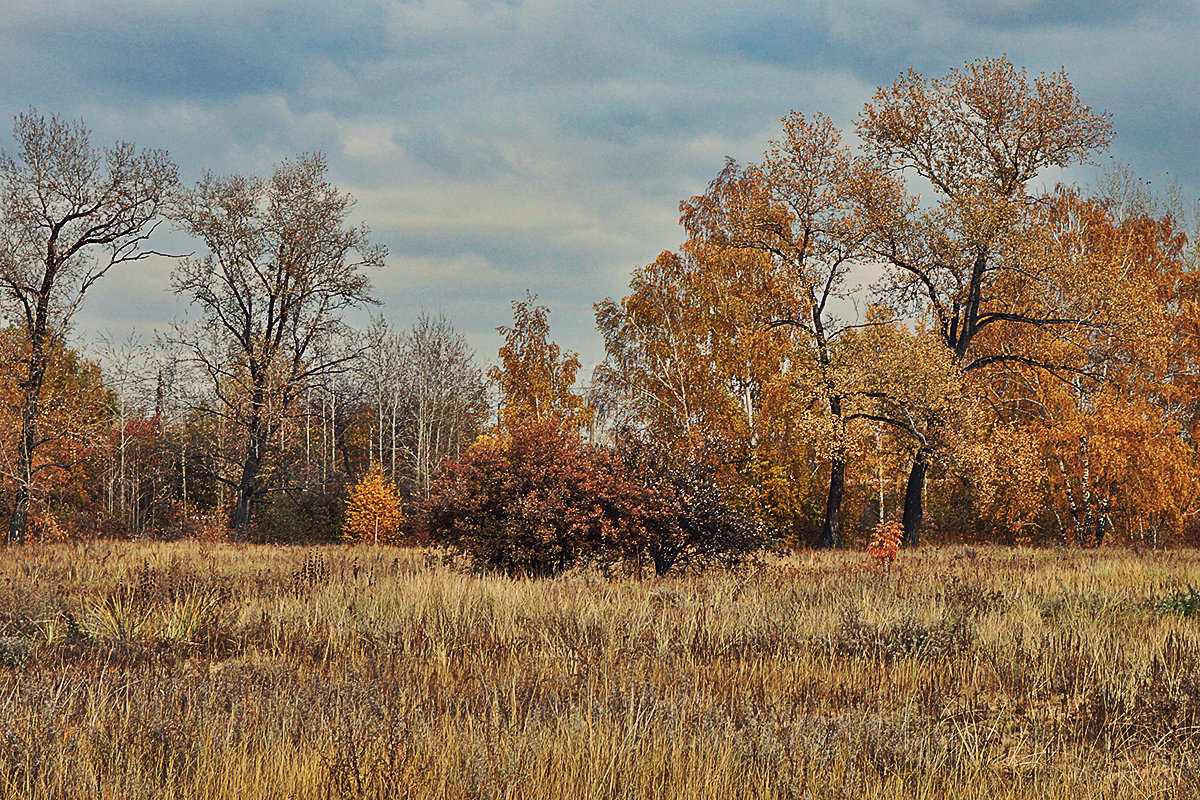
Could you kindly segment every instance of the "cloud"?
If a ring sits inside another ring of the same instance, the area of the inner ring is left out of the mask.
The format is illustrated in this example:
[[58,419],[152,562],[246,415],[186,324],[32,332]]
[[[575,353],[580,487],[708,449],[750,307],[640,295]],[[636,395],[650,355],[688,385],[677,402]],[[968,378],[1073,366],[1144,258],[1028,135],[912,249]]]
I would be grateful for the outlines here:
[[382,9],[365,4],[211,2],[191,4],[158,1],[108,2],[25,4],[5,12],[9,38],[23,43],[42,66],[52,63],[85,84],[78,87],[82,91],[113,90],[140,97],[213,98],[296,90],[305,80],[307,64],[324,59],[353,65],[383,53]]
[[[1005,53],[1034,73],[1065,67],[1086,103],[1114,114],[1116,157],[1157,181],[1167,168],[1190,195],[1200,193],[1193,132],[1200,109],[1190,78],[1200,70],[1198,13],[1185,3],[1028,0],[715,0],[707,4],[614,0],[582,5],[564,0],[268,1],[60,0],[8,8],[0,42],[0,97],[11,114],[30,106],[86,120],[101,144],[120,138],[170,150],[190,182],[204,170],[266,174],[287,155],[319,149],[328,153],[332,178],[359,199],[354,211],[391,250],[390,264],[375,280],[387,314],[403,325],[423,306],[445,310],[489,357],[495,353],[494,327],[509,321],[509,302],[530,287],[551,307],[554,334],[591,364],[601,356],[599,337],[592,331],[591,303],[622,292],[632,268],[679,244],[678,202],[703,190],[729,155],[743,162],[759,158],[787,111],[823,112],[848,130],[870,94],[909,67],[934,76],[974,58]],[[163,324],[173,312],[152,280],[131,294],[116,290],[93,297],[81,324]]]

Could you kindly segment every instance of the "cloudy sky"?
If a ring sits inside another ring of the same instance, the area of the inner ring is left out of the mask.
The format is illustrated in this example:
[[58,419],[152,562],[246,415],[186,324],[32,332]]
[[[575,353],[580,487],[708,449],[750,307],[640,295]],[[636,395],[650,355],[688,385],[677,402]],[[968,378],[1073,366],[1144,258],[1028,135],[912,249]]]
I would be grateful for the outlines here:
[[[552,335],[591,365],[603,356],[591,305],[605,296],[622,296],[631,270],[680,243],[678,202],[703,190],[727,157],[756,161],[788,110],[825,113],[848,129],[872,91],[910,67],[933,77],[972,59],[1003,54],[1035,73],[1065,68],[1086,104],[1111,113],[1117,135],[1111,155],[1157,185],[1174,179],[1190,197],[1200,194],[1199,10],[1195,3],[1100,0],[712,0],[702,3],[607,0],[588,4],[549,0],[386,2],[382,0],[5,0],[0,31],[0,97],[8,117],[27,108],[84,120],[101,145],[120,139],[169,150],[189,184],[202,172],[266,174],[284,156],[317,149],[327,153],[332,180],[358,198],[355,213],[391,251],[387,266],[373,278],[386,317],[406,328],[421,309],[445,312],[487,360],[501,343],[494,329],[510,320],[509,302],[531,289],[551,310]],[[169,262],[130,266],[96,289],[79,320],[79,335],[149,333],[181,312],[169,290]],[[11,153],[6,123],[0,142]]]

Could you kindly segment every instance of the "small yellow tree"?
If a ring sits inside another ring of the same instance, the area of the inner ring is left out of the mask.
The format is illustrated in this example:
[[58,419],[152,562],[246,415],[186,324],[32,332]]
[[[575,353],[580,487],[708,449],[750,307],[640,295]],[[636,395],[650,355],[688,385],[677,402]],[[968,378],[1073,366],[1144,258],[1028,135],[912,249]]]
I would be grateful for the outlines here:
[[370,541],[375,544],[394,542],[397,538],[403,517],[398,496],[394,484],[387,478],[380,464],[372,464],[370,471],[350,490],[343,529],[343,537],[350,541]]

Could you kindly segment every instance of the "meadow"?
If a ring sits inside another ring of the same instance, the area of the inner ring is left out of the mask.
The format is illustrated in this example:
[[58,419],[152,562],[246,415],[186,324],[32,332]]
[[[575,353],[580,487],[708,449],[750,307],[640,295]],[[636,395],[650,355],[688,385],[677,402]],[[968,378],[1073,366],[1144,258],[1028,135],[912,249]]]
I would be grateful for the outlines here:
[[469,574],[436,552],[378,547],[295,548],[192,543],[86,543],[6,548],[0,552],[0,798],[1168,798],[1200,796],[1200,593],[1200,551],[1046,550],[956,547],[903,552],[888,570],[861,552],[802,553],[735,570],[646,580],[581,571],[539,582]]

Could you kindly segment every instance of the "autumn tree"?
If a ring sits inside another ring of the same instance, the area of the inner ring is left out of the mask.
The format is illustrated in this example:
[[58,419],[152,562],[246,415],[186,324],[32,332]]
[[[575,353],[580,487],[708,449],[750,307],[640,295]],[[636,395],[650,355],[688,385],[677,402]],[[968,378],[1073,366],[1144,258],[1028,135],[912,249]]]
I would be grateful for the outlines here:
[[201,318],[195,324],[178,324],[173,337],[206,379],[216,403],[208,410],[236,430],[240,452],[223,454],[232,467],[231,474],[218,476],[235,494],[230,524],[244,540],[249,534],[254,505],[270,488],[269,458],[277,433],[310,383],[345,370],[355,352],[333,347],[345,329],[342,313],[372,302],[365,268],[381,266],[387,250],[369,243],[367,229],[345,227],[353,200],[327,180],[325,158],[317,153],[282,162],[268,180],[237,175],[226,177],[207,175],[183,198],[178,216],[185,230],[201,239],[207,251],[203,256],[183,259],[173,276],[175,291],[186,296]]
[[376,543],[391,543],[395,541],[403,519],[398,495],[394,484],[387,477],[382,467],[376,463],[350,490],[346,505],[343,535],[347,540]]
[[[97,533],[105,513],[102,467],[109,448],[108,436],[116,404],[115,394],[106,386],[99,366],[57,340],[47,351],[41,390],[42,409],[39,424],[42,440],[38,452],[38,491],[28,502],[25,536],[43,537],[52,532]],[[25,407],[20,365],[27,362],[29,341],[24,331],[11,327],[0,330],[0,491],[8,502],[20,492],[23,473],[20,418]]]
[[488,370],[488,375],[498,388],[500,396],[499,419],[502,429],[528,422],[554,421],[565,429],[577,432],[591,422],[591,412],[585,405],[584,398],[572,389],[581,364],[576,353],[564,351],[549,338],[548,307],[535,304],[536,296],[528,295],[525,301],[513,301],[514,322],[512,326],[502,326],[497,329],[506,340],[499,352],[501,364]]
[[734,490],[737,486],[757,492],[762,518],[778,531],[808,524],[802,520],[810,468],[801,447],[803,407],[793,385],[783,376],[796,348],[796,333],[786,326],[768,328],[763,325],[779,307],[775,276],[759,253],[705,246],[703,242],[690,240],[676,252],[663,252],[654,262],[634,271],[626,297],[595,304],[597,325],[605,340],[606,359],[595,369],[590,400],[606,430],[633,428],[670,447],[684,460],[695,458],[716,468],[716,480]]
[[988,350],[1006,349],[1038,354],[1034,365],[1059,364],[1058,373],[1013,360],[989,371],[988,401],[1011,421],[1028,429],[1041,457],[1046,506],[1054,515],[1042,523],[1066,543],[1097,544],[1113,533],[1156,539],[1160,533],[1179,532],[1183,515],[1195,504],[1198,489],[1195,450],[1185,434],[1188,404],[1193,401],[1187,363],[1196,363],[1186,323],[1190,277],[1184,259],[1186,241],[1171,211],[1120,210],[1114,198],[1084,198],[1077,191],[1059,190],[1039,206],[1054,247],[1046,255],[1069,263],[1071,280],[1058,285],[1055,306],[1080,317],[1090,315],[1106,324],[1088,326],[1067,339],[1033,328],[1011,331],[998,328],[980,334]]
[[820,444],[828,454],[830,468],[823,523],[816,544],[819,548],[841,546],[841,508],[850,443],[848,427],[856,417],[853,364],[841,356],[837,339],[855,320],[845,320],[836,305],[849,297],[851,268],[863,260],[867,230],[856,217],[854,198],[889,180],[870,161],[852,156],[832,122],[819,114],[809,120],[795,111],[783,119],[784,137],[772,142],[762,162],[740,169],[731,163],[705,194],[684,205],[683,221],[693,239],[703,242],[708,250],[749,251],[759,256],[757,263],[775,290],[772,303],[743,335],[766,327],[789,326],[801,334],[788,362],[787,377],[803,395],[819,398],[817,413]]
[[[873,187],[861,197],[863,219],[872,229],[871,250],[891,267],[890,298],[896,305],[929,314],[943,343],[964,373],[998,364],[1037,361],[1030,352],[983,350],[980,333],[990,328],[1030,327],[1067,336],[1086,321],[1043,300],[1046,290],[1064,278],[1057,262],[1041,262],[1029,183],[1048,167],[1066,167],[1085,161],[1108,144],[1112,133],[1108,119],[1082,103],[1064,72],[1038,76],[1032,81],[1005,58],[977,60],[938,79],[927,79],[911,70],[889,87],[880,88],[859,117],[858,132],[868,152],[882,168],[922,179],[931,189],[925,203],[897,188]],[[904,526],[906,545],[916,545],[923,512],[922,494],[929,463],[939,441],[940,421],[931,419],[933,437],[916,447],[905,497]]]
[[892,182],[876,165],[849,152],[831,121],[820,115],[809,118],[794,112],[783,120],[783,136],[771,144],[762,162],[742,167],[731,161],[703,194],[681,205],[682,220],[689,237],[680,254],[663,254],[656,263],[635,273],[627,299],[597,304],[597,319],[610,357],[598,372],[600,387],[615,387],[661,429],[668,430],[673,415],[686,430],[724,431],[746,442],[767,483],[778,476],[780,454],[796,451],[799,440],[808,440],[829,464],[817,547],[841,546],[841,507],[854,433],[851,428],[867,407],[853,359],[840,343],[844,333],[858,324],[849,305],[852,269],[865,258],[867,230],[857,218],[857,198]]
[[121,141],[109,148],[95,148],[84,124],[41,115],[32,109],[16,116],[13,130],[17,153],[0,155],[0,285],[3,289],[3,313],[21,337],[18,359],[10,366],[18,376],[20,410],[14,423],[19,431],[14,462],[16,485],[6,541],[19,544],[25,539],[30,503],[38,489],[39,476],[52,465],[39,456],[41,449],[64,433],[44,426],[46,407],[43,391],[53,351],[63,346],[73,318],[89,289],[115,266],[144,259],[154,253],[145,246],[166,203],[177,184],[177,169],[163,150],[140,150]]

